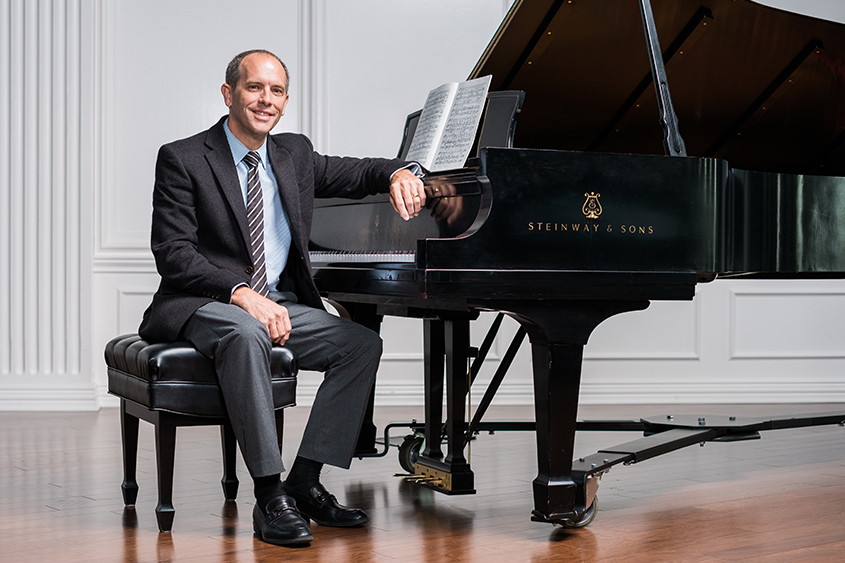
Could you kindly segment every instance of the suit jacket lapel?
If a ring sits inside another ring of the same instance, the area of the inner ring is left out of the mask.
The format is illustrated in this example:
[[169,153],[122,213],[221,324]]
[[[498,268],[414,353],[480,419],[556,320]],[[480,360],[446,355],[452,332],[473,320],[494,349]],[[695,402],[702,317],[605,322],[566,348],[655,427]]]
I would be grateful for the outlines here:
[[250,241],[247,215],[241,186],[223,126],[225,116],[214,126],[208,132],[205,143],[208,150],[205,156],[220,186],[231,209],[243,238],[247,254],[250,253]]
[[294,243],[299,244],[299,235],[302,229],[302,221],[299,194],[299,187],[295,175],[293,163],[290,153],[276,143],[273,137],[269,137],[268,147],[268,156],[277,182],[282,204],[291,226],[291,235]]

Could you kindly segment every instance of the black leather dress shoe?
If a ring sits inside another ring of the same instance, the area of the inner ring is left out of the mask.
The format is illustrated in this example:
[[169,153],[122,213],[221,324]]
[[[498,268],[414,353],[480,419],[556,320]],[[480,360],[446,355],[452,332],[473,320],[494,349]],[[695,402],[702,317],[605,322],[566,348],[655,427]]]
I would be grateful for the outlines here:
[[363,510],[345,507],[338,503],[336,497],[328,492],[321,483],[311,487],[307,494],[302,494],[286,484],[286,492],[294,498],[302,515],[313,520],[320,525],[339,527],[353,527],[368,523],[368,517]]
[[265,542],[277,545],[305,544],[310,542],[313,538],[307,522],[297,510],[295,501],[286,495],[281,495],[269,501],[265,511],[256,504],[253,510],[253,523],[255,533]]

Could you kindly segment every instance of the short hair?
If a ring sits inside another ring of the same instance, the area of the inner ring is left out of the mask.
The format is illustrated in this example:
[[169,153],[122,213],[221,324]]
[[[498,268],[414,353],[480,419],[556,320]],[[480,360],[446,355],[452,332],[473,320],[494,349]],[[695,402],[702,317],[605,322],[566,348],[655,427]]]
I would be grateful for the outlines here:
[[285,86],[285,93],[289,91],[290,74],[286,65],[278,56],[271,52],[263,49],[253,49],[241,53],[235,56],[229,63],[226,69],[225,81],[230,87],[234,88],[238,83],[240,76],[240,66],[244,58],[252,54],[260,53],[271,56],[279,62],[284,70],[286,79]]

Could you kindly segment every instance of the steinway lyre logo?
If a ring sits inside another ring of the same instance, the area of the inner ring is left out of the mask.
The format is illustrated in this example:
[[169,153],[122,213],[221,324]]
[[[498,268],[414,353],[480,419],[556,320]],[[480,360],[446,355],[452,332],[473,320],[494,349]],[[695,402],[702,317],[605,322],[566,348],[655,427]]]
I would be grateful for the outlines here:
[[587,198],[582,207],[582,211],[587,219],[598,219],[602,212],[602,207],[598,200],[600,194],[593,192],[583,194]]

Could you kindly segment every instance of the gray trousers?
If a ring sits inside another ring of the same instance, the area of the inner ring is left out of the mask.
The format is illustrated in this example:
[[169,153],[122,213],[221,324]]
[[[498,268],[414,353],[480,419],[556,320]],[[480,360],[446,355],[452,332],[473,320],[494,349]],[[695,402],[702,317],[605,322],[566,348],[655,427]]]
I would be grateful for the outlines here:
[[[359,431],[375,378],[383,344],[378,334],[356,323],[304,305],[284,300],[284,294],[271,292],[270,297],[288,309],[292,330],[286,345],[297,357],[301,369],[324,372],[324,379],[316,394],[298,454],[308,459],[343,468],[350,466]],[[198,309],[185,326],[184,335],[202,354],[214,360],[219,382],[235,435],[250,474],[257,477],[283,473],[284,467],[278,449],[270,381],[270,356],[271,342],[265,326],[236,305],[213,302]]]

